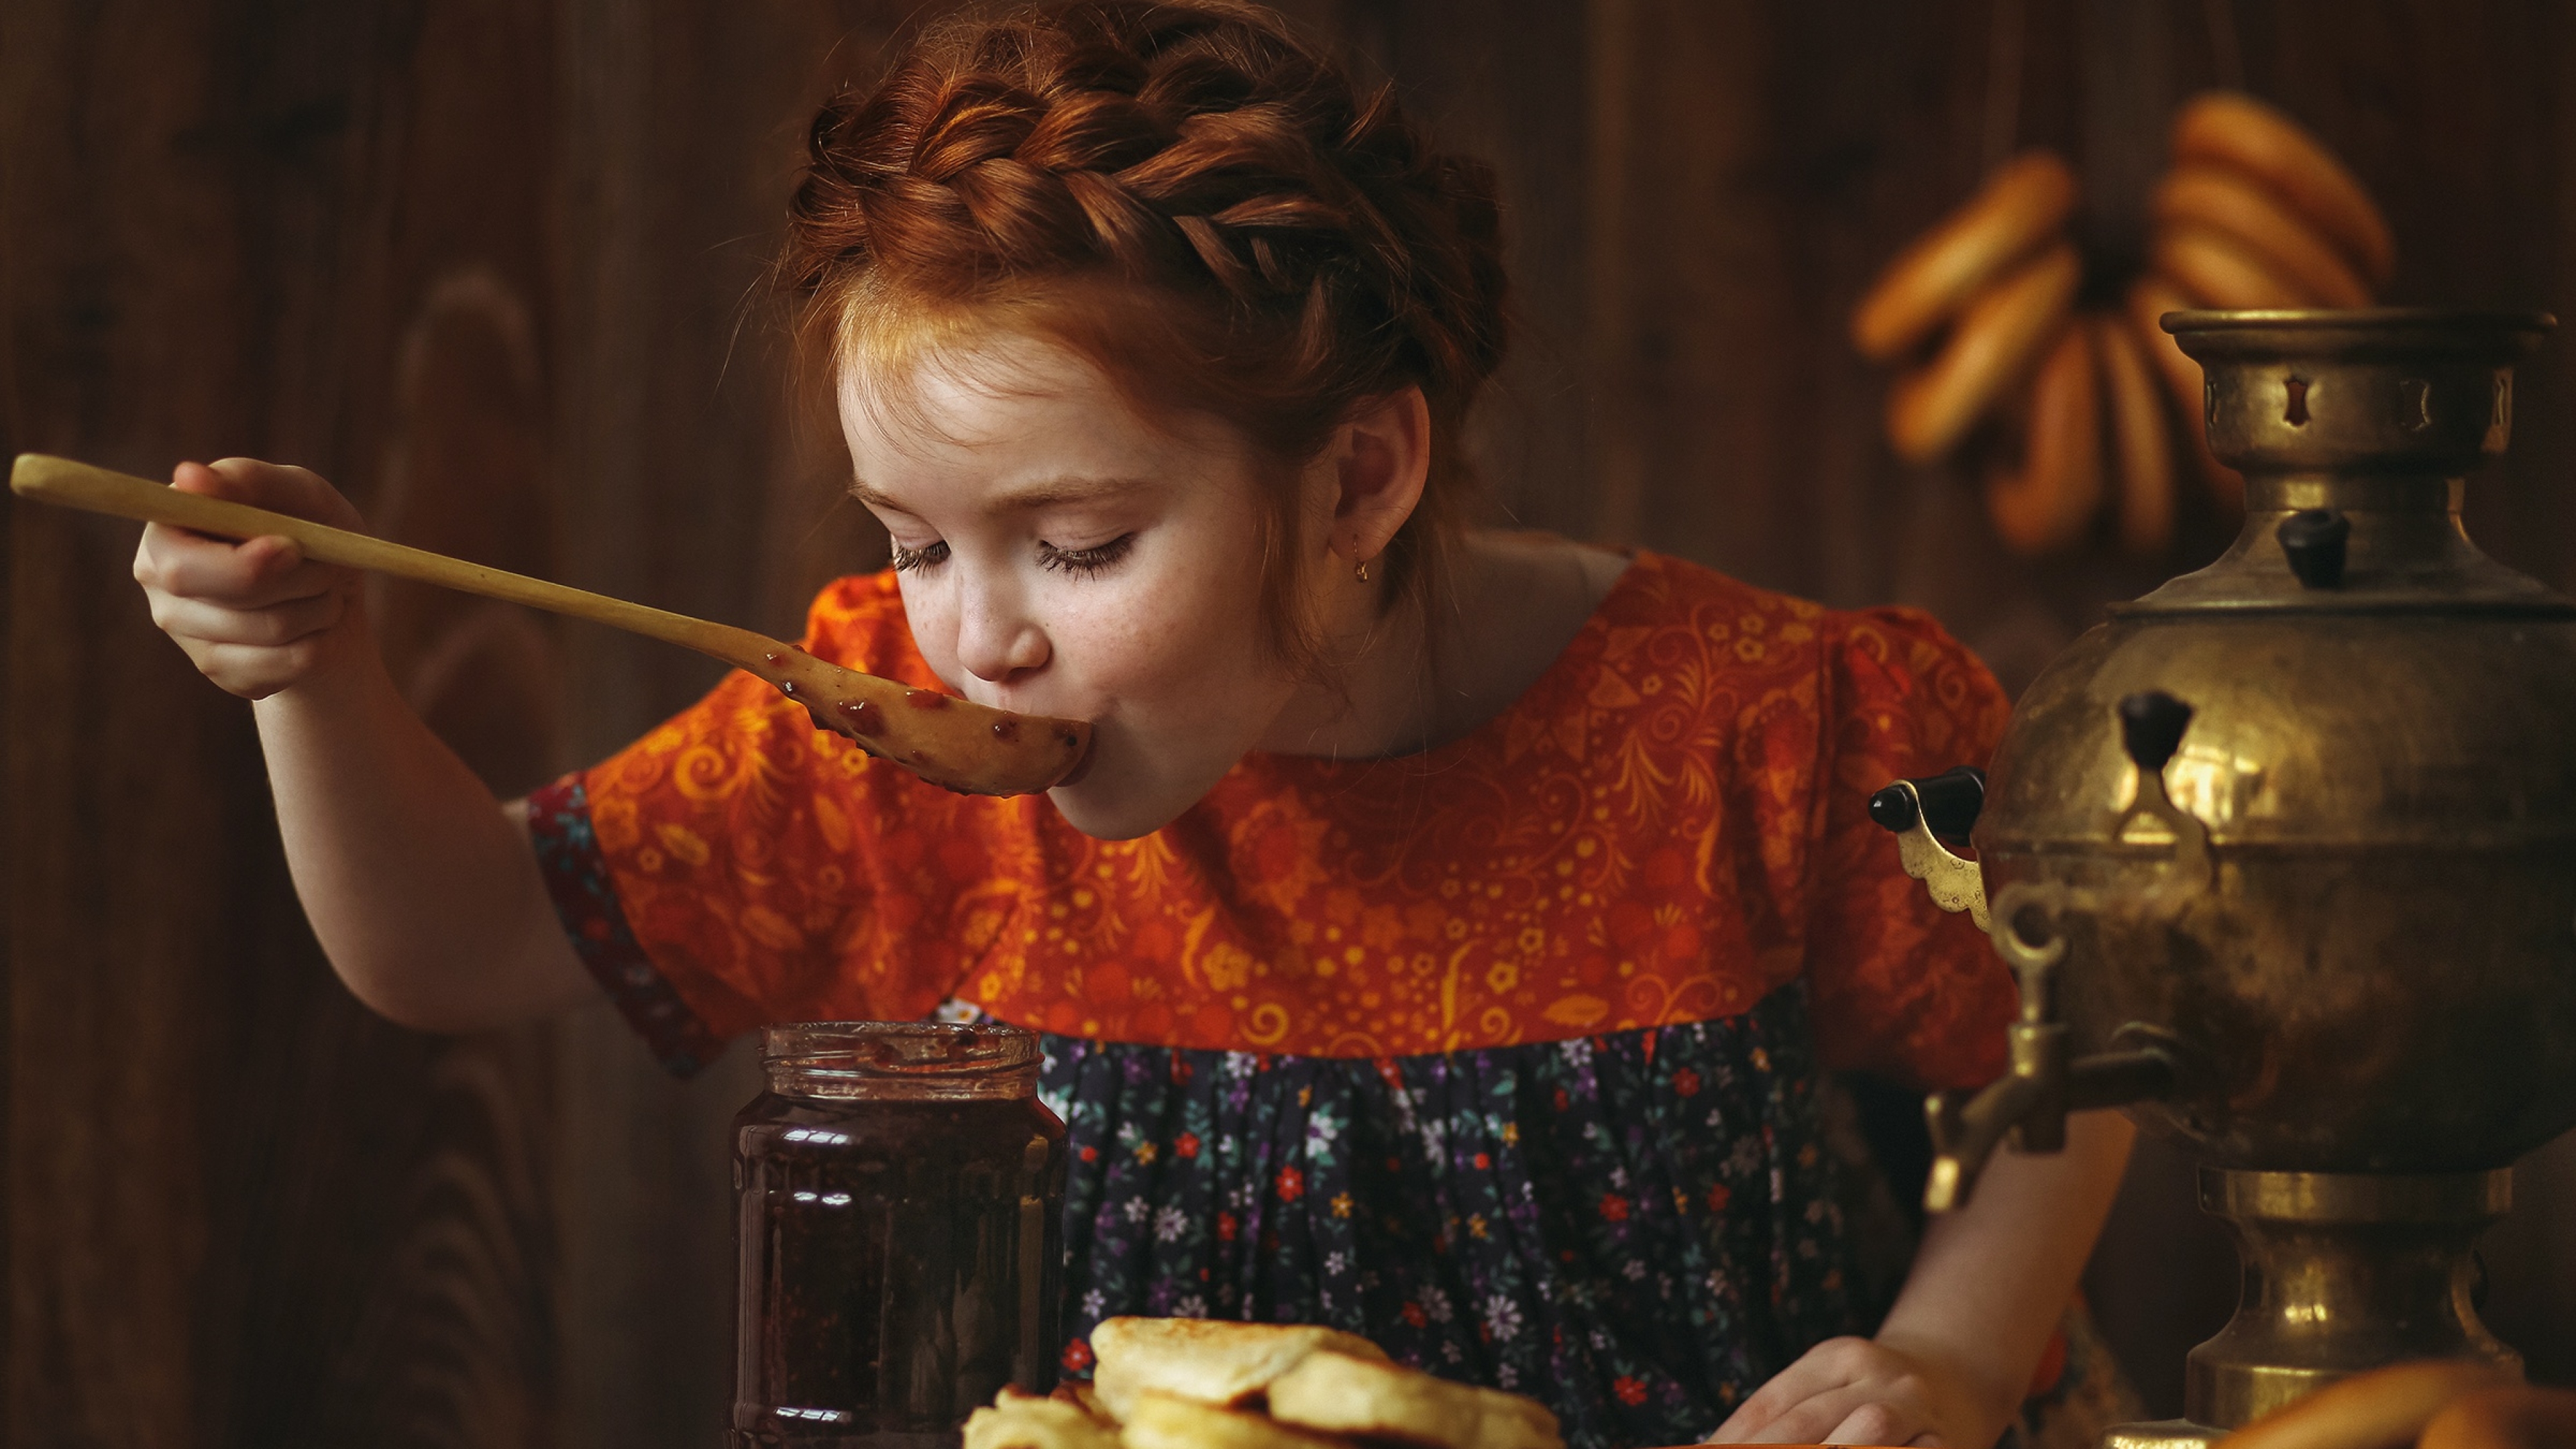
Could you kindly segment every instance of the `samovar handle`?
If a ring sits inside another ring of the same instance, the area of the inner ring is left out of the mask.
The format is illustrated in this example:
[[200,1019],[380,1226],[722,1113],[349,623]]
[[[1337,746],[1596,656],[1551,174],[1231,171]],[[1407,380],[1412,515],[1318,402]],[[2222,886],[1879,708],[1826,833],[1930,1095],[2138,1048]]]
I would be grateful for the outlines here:
[[2160,777],[2164,767],[2179,750],[2181,739],[2196,711],[2177,697],[2162,691],[2143,691],[2124,696],[2117,705],[2123,748],[2142,776]]
[[1871,820],[1897,835],[1901,866],[1910,877],[1923,881],[1933,902],[1944,912],[1967,911],[1980,930],[1991,929],[1982,877],[1977,862],[1955,855],[1941,843],[1943,839],[1966,841],[1982,809],[1987,776],[1978,767],[1961,765],[1932,777],[1896,780],[1874,794],[1867,805]]
[[2196,712],[2193,707],[2167,692],[2152,690],[2125,695],[2117,704],[2123,749],[2135,767],[2137,779],[2134,800],[2114,818],[2109,834],[2116,842],[2139,815],[2147,816],[2161,823],[2175,840],[2175,873],[2161,889],[2171,894],[2194,890],[2208,883],[2211,871],[2208,828],[2198,817],[2174,804],[2165,782],[2163,770],[2180,748],[2183,735]]
[[1892,832],[1903,832],[1920,820],[1938,838],[1966,841],[1984,805],[1986,773],[1976,766],[1960,765],[1935,776],[1895,781],[1872,796],[1868,807],[1871,819]]
[[2341,587],[2345,569],[2351,522],[2342,511],[2330,508],[2302,510],[2291,514],[2275,528],[2275,537],[2289,566],[2303,586],[2313,589],[2331,589]]

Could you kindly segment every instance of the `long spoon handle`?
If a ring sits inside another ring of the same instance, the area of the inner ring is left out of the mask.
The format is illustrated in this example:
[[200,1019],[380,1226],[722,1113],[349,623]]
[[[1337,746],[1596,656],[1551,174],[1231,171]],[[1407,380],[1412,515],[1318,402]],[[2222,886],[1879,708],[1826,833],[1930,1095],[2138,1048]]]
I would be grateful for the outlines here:
[[237,539],[279,535],[296,543],[308,559],[370,570],[591,621],[687,647],[740,667],[767,674],[786,644],[756,632],[621,600],[395,543],[236,502],[201,495],[61,457],[29,453],[16,456],[9,484],[16,495],[49,503]]

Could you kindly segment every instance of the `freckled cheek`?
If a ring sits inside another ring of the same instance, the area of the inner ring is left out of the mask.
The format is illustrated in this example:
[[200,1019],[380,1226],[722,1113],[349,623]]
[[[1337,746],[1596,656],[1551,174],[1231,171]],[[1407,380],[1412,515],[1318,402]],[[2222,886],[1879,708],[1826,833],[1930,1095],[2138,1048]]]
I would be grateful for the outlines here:
[[1145,704],[1164,695],[1174,679],[1186,676],[1188,661],[1198,652],[1188,633],[1152,611],[1100,610],[1056,622],[1049,630],[1053,661],[1084,688],[1121,699],[1131,707]]
[[954,688],[963,689],[957,658],[957,614],[942,597],[943,591],[911,587],[908,582],[902,591],[906,615],[916,646],[935,674]]
[[1176,714],[1201,714],[1210,696],[1221,697],[1241,684],[1264,653],[1245,601],[1166,586],[1147,585],[1064,619],[1050,630],[1057,658],[1092,687],[1124,698],[1133,706],[1177,706]]

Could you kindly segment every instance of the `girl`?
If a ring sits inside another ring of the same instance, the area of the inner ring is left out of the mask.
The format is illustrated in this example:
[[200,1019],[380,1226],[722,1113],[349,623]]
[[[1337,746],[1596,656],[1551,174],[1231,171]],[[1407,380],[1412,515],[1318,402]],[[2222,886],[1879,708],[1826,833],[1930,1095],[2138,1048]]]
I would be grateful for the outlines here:
[[[1973,1085],[1999,1072],[2010,984],[1973,928],[1933,911],[1862,809],[1872,787],[1985,755],[2006,707],[1976,661],[1917,613],[1832,613],[1658,556],[1462,529],[1461,422],[1505,350],[1496,204],[1482,168],[1444,154],[1264,13],[1218,0],[1092,0],[945,28],[816,121],[783,265],[827,349],[858,496],[892,534],[893,569],[826,589],[804,639],[817,655],[995,705],[1096,723],[1088,761],[1044,800],[956,798],[876,763],[743,675],[612,759],[499,809],[399,700],[372,646],[355,579],[271,539],[236,545],[150,528],[136,563],[158,620],[217,684],[255,700],[288,850],[314,928],[351,990],[397,1022],[460,1031],[556,1012],[604,989],[679,1071],[761,1022],[980,1013],[1048,1032],[1045,1092],[1070,1125],[1068,1371],[1087,1368],[1090,1325],[1129,1312],[1326,1321],[1373,1337],[1409,1363],[1541,1396],[1579,1445],[1666,1444],[1697,1437],[1991,1445],[2014,1418],[2118,1179],[2126,1128],[2087,1121],[2061,1157],[2001,1159],[1968,1209],[1932,1228],[1892,1309],[1863,1302],[1815,1095],[1822,1073],[1864,1067],[1923,1088]],[[309,472],[230,459],[180,468],[173,483],[355,527],[354,510]]]

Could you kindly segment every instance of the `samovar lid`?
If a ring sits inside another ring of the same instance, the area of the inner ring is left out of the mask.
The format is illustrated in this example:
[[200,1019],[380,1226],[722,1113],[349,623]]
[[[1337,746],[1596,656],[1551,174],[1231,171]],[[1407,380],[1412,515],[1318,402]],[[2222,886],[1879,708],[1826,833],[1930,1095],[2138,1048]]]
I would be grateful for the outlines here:
[[2211,611],[2388,612],[2576,616],[2576,603],[2477,550],[2459,524],[2465,476],[2508,445],[2512,420],[2513,366],[2557,324],[2546,312],[2496,309],[2379,308],[2347,310],[2176,311],[2164,314],[2160,323],[2203,368],[2206,435],[2212,454],[2244,475],[2247,527],[2222,558],[2112,612],[2119,615]]
[[2402,351],[2411,358],[2449,350],[2496,354],[2497,362],[2508,363],[2531,351],[2557,324],[2553,315],[2541,310],[2419,307],[2382,307],[2358,309],[2190,309],[2164,313],[2159,322],[2192,357],[2203,359],[2255,349],[2318,355],[2344,350],[2361,353]]

